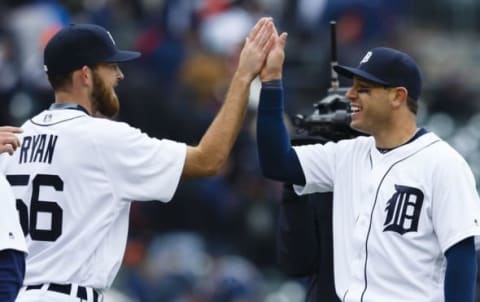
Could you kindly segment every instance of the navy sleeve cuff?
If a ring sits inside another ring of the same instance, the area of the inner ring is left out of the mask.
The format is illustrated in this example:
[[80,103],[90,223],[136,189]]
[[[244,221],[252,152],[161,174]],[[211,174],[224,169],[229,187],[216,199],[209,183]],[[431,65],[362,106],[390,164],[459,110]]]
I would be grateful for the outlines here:
[[272,89],[278,88],[282,89],[283,87],[282,82],[279,78],[278,80],[274,80],[262,82],[262,89]]
[[273,81],[262,82],[262,86],[260,94],[260,100],[258,108],[259,111],[268,110],[279,110],[283,112],[284,108],[283,93],[283,86],[281,80],[271,80]]

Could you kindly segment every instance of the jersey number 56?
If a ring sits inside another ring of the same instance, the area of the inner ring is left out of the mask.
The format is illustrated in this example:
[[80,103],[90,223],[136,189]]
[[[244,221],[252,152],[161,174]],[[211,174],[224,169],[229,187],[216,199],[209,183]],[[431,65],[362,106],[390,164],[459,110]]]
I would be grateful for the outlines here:
[[[16,199],[16,206],[19,213],[20,221],[25,236],[30,235],[32,240],[43,241],[54,241],[60,236],[62,232],[63,210],[55,201],[45,201],[39,200],[40,188],[42,186],[48,186],[52,187],[57,191],[63,191],[63,181],[58,175],[38,174],[33,176],[32,185],[32,193],[30,203],[30,210],[24,201],[20,199]],[[29,183],[30,175],[7,175],[6,177],[11,186],[27,186]],[[39,213],[49,213],[51,218],[50,229],[40,229],[37,225],[38,217]]]

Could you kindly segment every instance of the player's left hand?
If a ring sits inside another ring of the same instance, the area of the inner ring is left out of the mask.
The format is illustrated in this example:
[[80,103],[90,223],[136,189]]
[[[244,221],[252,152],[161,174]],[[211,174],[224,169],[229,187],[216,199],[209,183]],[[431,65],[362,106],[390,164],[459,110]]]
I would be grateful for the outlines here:
[[20,146],[20,142],[16,134],[20,134],[24,131],[20,128],[11,126],[0,126],[0,153],[8,152],[11,156],[15,150]]

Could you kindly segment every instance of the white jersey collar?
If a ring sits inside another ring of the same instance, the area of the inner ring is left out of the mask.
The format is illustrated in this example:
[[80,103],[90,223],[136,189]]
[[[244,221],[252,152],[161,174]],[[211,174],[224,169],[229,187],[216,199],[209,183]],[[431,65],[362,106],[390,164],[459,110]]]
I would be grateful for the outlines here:
[[390,151],[386,153],[382,153],[375,147],[375,143],[372,138],[373,143],[371,147],[371,156],[374,161],[379,160],[391,160],[395,161],[401,158],[406,157],[432,144],[441,140],[437,135],[431,132],[428,132],[409,143],[401,146]]

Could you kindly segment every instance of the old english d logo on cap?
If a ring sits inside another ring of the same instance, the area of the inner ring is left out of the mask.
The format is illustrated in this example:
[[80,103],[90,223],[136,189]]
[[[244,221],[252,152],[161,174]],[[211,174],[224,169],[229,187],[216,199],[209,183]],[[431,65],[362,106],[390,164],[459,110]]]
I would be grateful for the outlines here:
[[372,52],[370,51],[368,51],[364,57],[362,59],[359,64],[362,64],[368,62],[371,56],[372,56]]

